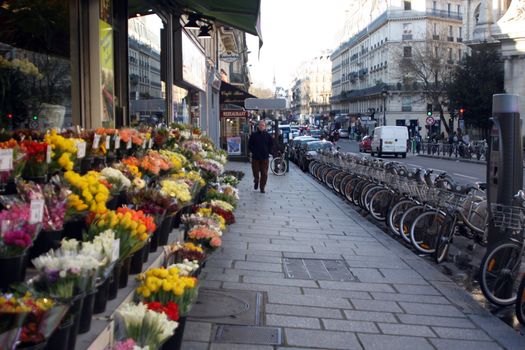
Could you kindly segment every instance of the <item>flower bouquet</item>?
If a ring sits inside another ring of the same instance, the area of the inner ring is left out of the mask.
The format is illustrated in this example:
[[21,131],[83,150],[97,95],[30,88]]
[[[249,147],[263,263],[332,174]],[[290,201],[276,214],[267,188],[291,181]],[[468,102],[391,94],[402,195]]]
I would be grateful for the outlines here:
[[[6,192],[7,195],[15,192],[15,187],[13,181],[21,176],[23,170],[25,165],[25,155],[22,148],[18,145],[17,141],[13,139],[8,139],[10,140],[4,142],[0,142],[0,149],[3,153],[8,155],[12,159],[11,164],[7,163],[2,163],[2,169],[0,169],[0,183],[2,187]],[[11,188],[7,188],[8,182],[11,182]]]
[[173,302],[177,304],[179,308],[179,312],[181,316],[186,316],[189,312],[193,303],[196,299],[198,290],[198,282],[197,278],[191,277],[186,277],[181,275],[181,270],[176,267],[167,268],[161,267],[151,269],[138,276],[139,281],[139,285],[136,291],[137,296],[144,302],[159,302],[163,305],[167,305],[168,302]]
[[203,178],[209,181],[215,182],[219,175],[221,175],[224,170],[223,165],[217,161],[212,159],[201,159],[196,162],[197,166],[201,171]]
[[228,175],[224,174],[217,180],[222,184],[228,184],[235,187],[236,186],[240,183],[240,180],[236,177],[232,175]]
[[109,197],[109,190],[100,180],[100,173],[93,171],[89,171],[85,176],[72,171],[68,171],[64,174],[64,178],[71,188],[72,192],[68,197],[68,216],[83,216],[90,212],[97,214],[107,212],[106,203]]
[[159,349],[162,344],[174,334],[175,330],[178,326],[178,323],[169,319],[166,313],[150,310],[146,304],[140,303],[137,304],[129,303],[124,305],[116,311],[116,317],[118,333],[116,334],[116,338],[122,340],[127,340],[132,339],[136,345],[150,350]]
[[148,347],[142,347],[138,346],[136,342],[132,339],[130,338],[128,339],[122,340],[115,343],[115,345],[109,348],[106,348],[106,350],[152,350]]
[[44,141],[51,146],[52,151],[51,154],[51,162],[49,166],[49,173],[53,174],[60,171],[71,171],[74,167],[77,155],[76,141],[71,138],[66,138],[60,135],[53,129],[50,133],[45,136]]
[[204,226],[194,226],[188,231],[187,236],[188,234],[188,239],[194,242],[203,246],[209,250],[212,251],[221,246],[222,242],[221,238],[222,234],[219,230]]
[[25,140],[20,143],[20,146],[23,151],[25,155],[25,165],[22,174],[23,177],[28,180],[32,180],[36,182],[44,183],[46,179],[46,175],[48,171],[48,165],[46,161],[47,149],[48,145],[46,142],[42,142],[27,140]]
[[[238,200],[238,198],[235,192],[230,192],[230,190],[227,191],[229,192],[223,192],[219,190],[214,188],[210,188],[206,193],[204,197],[205,202],[206,201],[219,200],[229,203],[234,208],[236,208]],[[227,187],[230,188],[234,188],[232,187]]]
[[177,152],[170,151],[168,150],[163,149],[159,151],[160,155],[166,158],[170,163],[171,168],[174,172],[178,172],[182,170],[183,167],[187,166],[188,161],[187,160],[185,156]]
[[32,309],[28,306],[19,298],[10,293],[11,294],[0,294],[0,349],[14,349],[17,342],[20,336],[23,324],[27,316]]
[[190,189],[188,185],[185,181],[181,180],[176,180],[166,179],[161,181],[160,186],[161,184],[160,193],[168,196],[177,201],[180,207],[184,206],[184,205],[192,200],[192,195]]
[[185,261],[183,260],[193,261],[197,261],[203,266],[205,262],[206,255],[202,247],[195,244],[191,242],[187,242],[183,243],[183,244],[179,242],[172,244],[165,247],[166,259],[166,265],[180,263]]
[[235,218],[233,212],[233,206],[225,201],[217,200],[212,200],[211,202],[207,202],[200,204],[201,208],[211,209],[211,213],[219,216],[224,219],[225,224],[230,225],[235,223]]

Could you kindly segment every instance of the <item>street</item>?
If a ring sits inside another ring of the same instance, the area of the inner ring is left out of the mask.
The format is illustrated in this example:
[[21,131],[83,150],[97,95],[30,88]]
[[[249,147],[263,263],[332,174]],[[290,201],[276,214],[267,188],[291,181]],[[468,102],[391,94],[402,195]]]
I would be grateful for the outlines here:
[[[429,169],[433,169],[438,172],[445,172],[461,183],[486,182],[486,165],[464,162],[457,160],[438,159],[415,155],[410,152],[405,159],[401,158],[385,157],[383,159],[393,160],[404,163],[412,167],[421,167]],[[359,149],[357,141],[345,139],[341,139],[337,142],[337,146],[341,147],[341,151],[348,152],[358,152]]]

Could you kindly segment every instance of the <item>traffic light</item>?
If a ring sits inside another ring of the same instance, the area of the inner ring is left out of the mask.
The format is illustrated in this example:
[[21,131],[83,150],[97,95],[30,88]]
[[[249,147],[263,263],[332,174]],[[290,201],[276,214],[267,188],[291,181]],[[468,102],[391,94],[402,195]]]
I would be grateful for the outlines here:
[[427,105],[427,116],[430,117],[431,117],[433,113],[432,109],[432,105],[433,104],[429,103]]
[[462,106],[459,110],[459,116],[462,117],[463,117],[463,115],[465,111],[465,110]]
[[38,121],[38,115],[33,115],[32,119],[36,121],[37,119]]
[[13,117],[13,116],[10,112],[8,115],[7,113],[7,118],[10,119],[14,118]]

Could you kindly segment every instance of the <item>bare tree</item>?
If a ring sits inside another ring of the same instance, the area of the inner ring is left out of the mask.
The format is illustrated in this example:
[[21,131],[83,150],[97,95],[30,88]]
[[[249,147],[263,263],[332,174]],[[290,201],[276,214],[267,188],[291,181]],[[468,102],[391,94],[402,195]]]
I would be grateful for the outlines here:
[[[429,39],[423,42],[410,42],[411,45],[403,47],[395,53],[395,60],[399,69],[397,78],[402,81],[405,86],[417,86],[422,95],[422,102],[431,102],[434,110],[437,110],[445,128],[446,132],[450,135],[453,131],[448,123],[444,121],[444,107],[448,107],[449,103],[447,95],[447,85],[451,78],[451,72],[454,65],[451,54],[453,46],[449,42],[442,40],[433,40],[436,35],[428,35]],[[439,37],[443,39],[447,39],[447,33],[442,33]]]

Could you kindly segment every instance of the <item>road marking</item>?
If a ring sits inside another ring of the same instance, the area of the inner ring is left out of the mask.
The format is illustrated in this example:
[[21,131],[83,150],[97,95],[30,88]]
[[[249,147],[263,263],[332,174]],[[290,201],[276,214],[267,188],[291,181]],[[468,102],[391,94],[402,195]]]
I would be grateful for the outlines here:
[[408,163],[407,165],[419,168],[420,167],[422,166]]
[[461,174],[455,173],[453,173],[454,175],[470,179],[474,179],[475,180],[479,179],[478,177],[474,177]]

